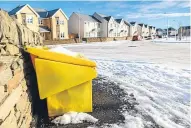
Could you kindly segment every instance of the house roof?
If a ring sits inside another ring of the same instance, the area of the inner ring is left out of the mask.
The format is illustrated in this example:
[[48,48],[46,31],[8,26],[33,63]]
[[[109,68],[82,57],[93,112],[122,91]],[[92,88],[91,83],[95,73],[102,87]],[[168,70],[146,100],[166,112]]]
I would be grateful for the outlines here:
[[156,31],[163,31],[163,29],[159,28],[157,28]]
[[121,21],[124,19],[120,18],[122,19],[116,19],[115,18],[116,22],[121,23]]
[[26,4],[24,5],[20,6],[22,5],[20,5],[8,12],[9,15],[15,15],[21,11],[25,6],[27,6],[39,17],[38,13],[31,7],[29,6],[31,5]]
[[76,15],[81,16],[79,17],[87,21],[98,22],[102,23],[100,21],[93,16],[91,15],[89,15],[78,13],[75,12],[75,14],[78,14]]
[[22,5],[20,5],[8,12],[9,15],[14,15],[26,5],[27,4],[20,6]]
[[179,28],[187,29],[191,29],[191,27],[189,26],[183,26]]
[[168,30],[177,30],[171,27],[169,27]]
[[50,32],[50,29],[46,26],[38,26],[40,27],[40,31],[41,33],[46,32]]
[[138,25],[142,26],[141,27],[145,24],[142,23]]
[[48,11],[44,9],[35,9],[35,10],[40,16],[40,18],[48,18],[53,16],[56,12],[60,10],[64,15],[67,19],[68,19],[68,18],[62,10],[63,9],[57,8],[59,9],[56,9]]
[[130,22],[131,25],[135,25],[137,23],[135,22]]
[[124,20],[124,23],[130,26],[132,25],[128,22]]
[[50,11],[45,10],[41,9],[42,10],[36,9],[34,10],[37,11],[37,12],[40,16],[42,18],[48,18],[53,16],[59,9],[50,10]]
[[111,16],[107,16],[109,17],[104,17],[104,20],[105,18],[108,22],[111,18]]

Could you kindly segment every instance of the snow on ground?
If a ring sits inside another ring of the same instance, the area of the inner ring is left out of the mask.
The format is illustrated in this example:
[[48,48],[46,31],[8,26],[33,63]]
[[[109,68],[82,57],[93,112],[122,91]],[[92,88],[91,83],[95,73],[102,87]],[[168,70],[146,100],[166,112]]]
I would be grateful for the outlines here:
[[152,41],[155,42],[162,42],[175,43],[175,42],[178,43],[185,42],[190,43],[191,41],[191,37],[184,37],[180,40],[177,36],[177,40],[175,37],[169,37],[168,39],[166,38],[157,38]]
[[77,56],[77,53],[75,52],[73,52],[65,48],[59,46],[55,47],[54,47],[48,50],[52,52],[62,53],[70,56],[75,56],[73,57]]
[[[188,128],[191,126],[190,117],[190,98],[191,94],[190,89],[191,74],[190,65],[190,43],[174,43],[176,44],[168,43],[152,43],[148,41],[137,42],[123,41],[117,41],[119,42],[101,43],[84,44],[70,45],[63,45],[64,47],[76,52],[80,52],[97,62],[97,68],[100,75],[106,76],[110,79],[114,80],[121,83],[120,88],[124,89],[127,94],[133,94],[139,104],[135,106],[139,113],[137,113],[130,111],[126,111],[125,106],[122,112],[125,118],[125,123],[121,124],[111,124],[110,127],[119,128],[117,127],[138,128],[149,127],[153,127],[153,121],[161,127],[168,128]],[[123,97],[124,100],[127,97]]]
[[132,63],[127,61],[105,60],[96,60],[98,67],[98,73],[107,76],[111,79],[118,81],[122,83],[120,86],[122,88],[129,94],[130,93],[134,94],[135,97],[139,104],[136,107],[140,114],[136,115],[126,112],[124,114],[126,121],[125,126],[131,128],[132,124],[137,128],[141,128],[146,125],[146,127],[150,123],[143,118],[142,119],[142,114],[150,116],[158,125],[163,127],[170,128],[181,128],[190,126],[190,85],[190,80],[191,76],[189,71],[183,70],[179,71],[169,68],[159,67],[161,66],[145,63]]
[[90,115],[86,113],[83,113],[79,112],[81,113],[75,112],[67,112],[69,113],[65,113],[64,115],[57,117],[53,120],[52,119],[52,123],[59,124],[72,124],[83,123],[84,121],[89,122],[95,123],[99,120]]

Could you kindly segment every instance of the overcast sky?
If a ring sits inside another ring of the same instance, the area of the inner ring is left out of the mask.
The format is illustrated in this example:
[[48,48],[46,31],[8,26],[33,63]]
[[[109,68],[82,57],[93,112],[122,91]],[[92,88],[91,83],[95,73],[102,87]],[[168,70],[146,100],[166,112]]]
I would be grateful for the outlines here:
[[150,25],[156,26],[158,28],[166,28],[167,26],[167,18],[169,21],[169,26],[175,27],[176,28],[180,25],[190,25],[190,15],[191,17],[190,9],[190,5],[189,1],[166,0],[162,1],[147,1],[141,0],[143,1],[122,1],[124,2],[118,1],[113,2],[109,1],[104,2],[102,1],[88,1],[90,2],[84,1],[61,1],[57,2],[49,1],[47,2],[43,1],[39,2],[35,1],[21,1],[23,2],[15,1],[14,2],[8,1],[10,2],[4,1],[0,1],[0,8],[9,11],[15,7],[19,5],[28,4],[32,7],[35,8],[43,8],[47,10],[55,9],[57,8],[61,8],[69,18],[72,13],[73,12],[79,12],[79,7],[82,13],[91,15],[95,12],[101,13],[106,15],[110,15],[114,17],[115,18],[122,18],[130,22],[131,21],[136,21],[140,23],[144,23]]

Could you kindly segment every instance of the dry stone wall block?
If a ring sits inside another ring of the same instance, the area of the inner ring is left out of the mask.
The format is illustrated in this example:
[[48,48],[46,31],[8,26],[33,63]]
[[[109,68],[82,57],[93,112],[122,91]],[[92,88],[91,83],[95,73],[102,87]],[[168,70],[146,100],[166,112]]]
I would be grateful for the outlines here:
[[8,90],[8,92],[10,92],[17,87],[18,87],[24,77],[24,75],[22,71],[19,71],[21,72],[16,73],[11,80],[9,80],[7,84]]
[[10,68],[6,68],[5,70],[0,71],[0,86],[2,86],[6,84],[7,84],[7,83],[13,76],[12,72]]
[[0,114],[1,112],[0,116],[0,120],[4,121],[5,119],[9,114],[11,110],[15,105],[18,101],[19,100],[22,93],[22,86],[17,87],[12,93],[11,93],[0,107]]
[[10,54],[11,55],[15,55],[19,54],[19,48],[12,44],[7,44],[6,48],[6,52],[7,50]]

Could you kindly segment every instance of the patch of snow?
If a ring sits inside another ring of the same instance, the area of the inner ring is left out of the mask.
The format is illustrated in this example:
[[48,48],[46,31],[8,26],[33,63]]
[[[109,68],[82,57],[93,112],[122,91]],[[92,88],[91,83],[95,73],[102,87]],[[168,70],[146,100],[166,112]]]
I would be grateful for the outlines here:
[[133,128],[131,127],[139,128],[143,128],[145,124],[147,127],[150,122],[144,119],[145,115],[151,118],[156,124],[165,128],[182,128],[191,126],[190,117],[190,98],[191,94],[190,89],[191,74],[189,70],[172,69],[167,67],[154,64],[140,63],[134,63],[122,61],[110,60],[104,60],[94,59],[97,63],[98,67],[98,73],[106,76],[121,83],[120,87],[125,90],[127,94],[133,93],[139,105],[136,105],[136,109],[140,112],[138,114],[134,114],[127,112],[123,112],[126,120],[125,126],[120,126],[122,127]]
[[167,39],[165,38],[158,38],[151,41],[156,42],[163,42],[176,43],[187,42],[191,42],[191,37],[185,37],[180,40],[179,38],[175,39],[175,37],[171,37]]
[[74,52],[71,51],[67,49],[62,47],[63,46],[55,46],[57,47],[53,47],[48,50],[52,52],[62,53],[70,56],[74,56],[74,57],[78,56],[78,53]]
[[52,123],[59,124],[76,124],[86,122],[88,122],[95,123],[99,120],[90,115],[89,114],[80,112],[81,113],[75,112],[67,112],[69,113],[65,113],[64,115],[57,117],[53,120],[52,119]]

